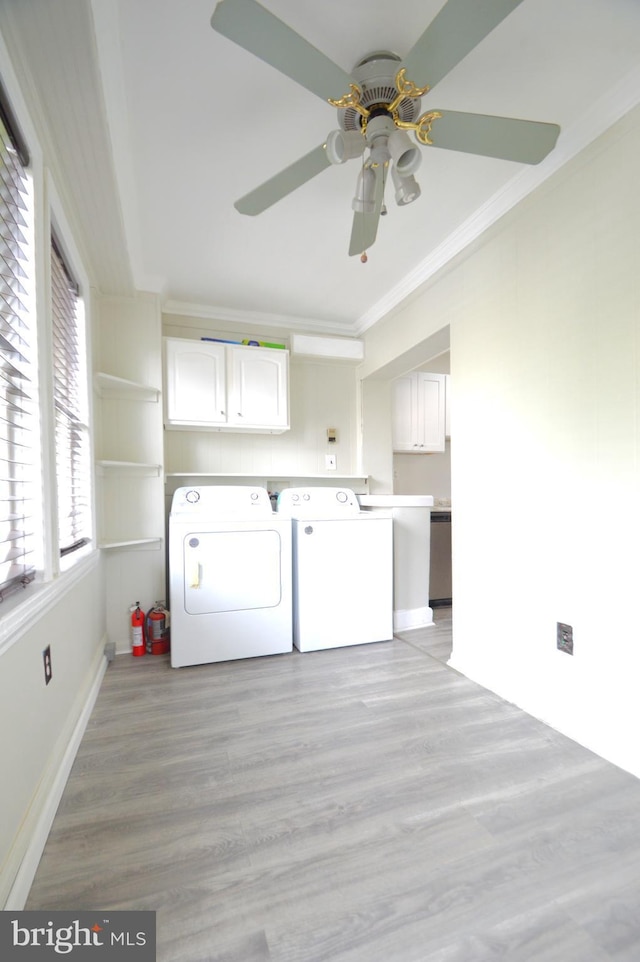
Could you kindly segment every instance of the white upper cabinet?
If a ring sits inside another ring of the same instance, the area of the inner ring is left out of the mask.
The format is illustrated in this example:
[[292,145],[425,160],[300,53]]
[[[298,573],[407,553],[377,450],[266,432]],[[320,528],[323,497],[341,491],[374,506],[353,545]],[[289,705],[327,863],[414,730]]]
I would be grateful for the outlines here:
[[420,372],[413,373],[399,378],[393,384],[393,416],[392,420],[393,440],[393,448],[395,452],[424,454],[445,451],[445,375]]
[[445,438],[450,440],[451,436],[451,378],[450,374],[445,374]]
[[260,433],[285,431],[289,426],[288,383],[288,351],[276,349],[176,338],[165,338],[166,399],[166,427]]
[[237,346],[229,346],[227,350],[229,387],[228,392],[229,420],[241,426],[250,425],[285,429],[289,427],[288,392],[288,352],[278,349]]
[[226,352],[223,344],[185,339],[166,338],[165,342],[166,386],[166,406],[167,424],[189,425],[195,427],[225,424],[227,420],[226,401]]
[[393,447],[394,451],[407,451],[413,449],[417,434],[414,397],[415,391],[413,375],[398,378],[393,384],[392,393],[392,425]]

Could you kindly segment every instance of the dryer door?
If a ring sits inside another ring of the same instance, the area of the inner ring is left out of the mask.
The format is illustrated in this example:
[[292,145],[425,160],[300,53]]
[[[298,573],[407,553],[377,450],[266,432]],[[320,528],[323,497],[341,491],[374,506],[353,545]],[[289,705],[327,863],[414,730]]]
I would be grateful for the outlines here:
[[279,532],[269,529],[204,532],[194,532],[186,535],[183,540],[185,611],[193,615],[276,607],[281,601],[281,541]]

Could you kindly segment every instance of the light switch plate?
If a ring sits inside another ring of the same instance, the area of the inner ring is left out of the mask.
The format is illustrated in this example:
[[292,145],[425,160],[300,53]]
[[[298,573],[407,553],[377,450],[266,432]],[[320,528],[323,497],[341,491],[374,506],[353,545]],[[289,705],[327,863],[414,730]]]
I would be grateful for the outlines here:
[[337,466],[337,460],[336,455],[332,454],[326,454],[325,457],[325,468],[328,470],[336,470]]

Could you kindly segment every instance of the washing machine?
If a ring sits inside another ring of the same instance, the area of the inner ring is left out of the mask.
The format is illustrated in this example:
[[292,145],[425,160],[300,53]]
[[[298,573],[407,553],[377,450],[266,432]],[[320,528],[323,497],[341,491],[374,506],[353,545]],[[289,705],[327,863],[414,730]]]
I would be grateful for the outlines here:
[[291,522],[275,514],[266,489],[247,485],[179,487],[173,496],[169,520],[169,571],[171,626],[171,665],[177,667],[292,652],[292,535]]
[[295,647],[303,652],[391,640],[393,633],[393,525],[391,513],[362,512],[353,490],[333,487],[298,487],[283,490],[278,499],[278,516],[291,518],[293,545],[293,638]]

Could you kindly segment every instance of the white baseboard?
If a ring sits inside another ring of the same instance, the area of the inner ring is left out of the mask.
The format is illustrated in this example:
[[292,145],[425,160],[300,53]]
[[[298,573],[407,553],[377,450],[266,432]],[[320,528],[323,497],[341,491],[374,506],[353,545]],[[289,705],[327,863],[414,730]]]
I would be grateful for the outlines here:
[[394,611],[393,617],[394,631],[396,632],[409,630],[428,626],[433,624],[433,613],[431,607],[426,606],[413,609],[398,609]]
[[75,758],[98,695],[107,666],[106,657],[102,654],[97,663],[95,674],[79,717],[74,727],[56,771],[50,779],[44,778],[41,783],[43,789],[37,793],[31,807],[33,811],[40,811],[32,828],[28,819],[23,824],[23,830],[31,832],[28,844],[5,904],[4,910],[20,911],[24,908],[55,816]]

